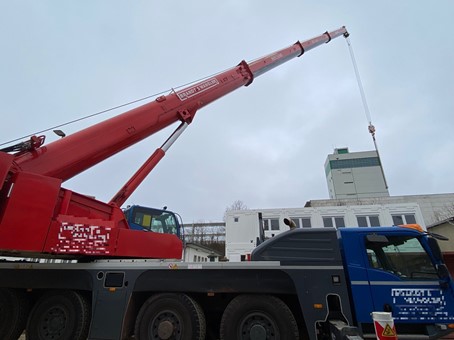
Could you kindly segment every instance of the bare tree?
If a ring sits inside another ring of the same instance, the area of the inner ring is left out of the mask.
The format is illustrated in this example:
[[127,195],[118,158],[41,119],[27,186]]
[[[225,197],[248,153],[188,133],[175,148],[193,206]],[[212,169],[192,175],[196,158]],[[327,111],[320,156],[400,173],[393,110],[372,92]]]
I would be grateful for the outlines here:
[[235,200],[230,206],[226,207],[226,208],[223,219],[224,223],[226,220],[226,216],[229,211],[240,210],[247,210],[248,208],[244,202],[240,200]]

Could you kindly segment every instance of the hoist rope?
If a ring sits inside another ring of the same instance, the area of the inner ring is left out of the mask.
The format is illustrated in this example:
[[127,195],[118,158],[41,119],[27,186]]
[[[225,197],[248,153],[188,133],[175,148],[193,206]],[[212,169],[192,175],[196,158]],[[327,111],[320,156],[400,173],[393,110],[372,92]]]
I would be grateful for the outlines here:
[[359,72],[351,43],[349,37],[345,37],[349,48],[350,54],[356,77],[360,93],[363,104],[364,110],[368,123],[369,123],[368,128],[370,134],[371,134],[379,162],[379,165],[383,176],[384,182],[386,189],[388,189],[388,186],[384,172],[375,136],[375,128],[372,122],[371,116],[367,102],[363,86]]
[[14,142],[36,135],[65,126],[71,124],[90,118],[113,110],[133,104],[150,98],[155,96],[157,95],[152,95],[139,99],[126,103],[107,109],[98,112],[70,121],[39,131],[35,132],[36,133],[26,135],[9,141],[8,142],[0,143],[0,146]]
[[360,93],[364,108],[365,114],[369,124],[371,125],[371,117],[364,90],[361,79],[358,69],[355,57],[353,51],[351,43],[349,37],[346,38],[346,39],[351,57],[356,77],[357,80]]

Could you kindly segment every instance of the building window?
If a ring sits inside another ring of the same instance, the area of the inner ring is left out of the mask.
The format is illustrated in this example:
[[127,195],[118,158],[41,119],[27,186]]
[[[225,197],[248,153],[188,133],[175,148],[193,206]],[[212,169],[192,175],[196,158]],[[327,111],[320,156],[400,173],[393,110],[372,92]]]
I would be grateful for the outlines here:
[[340,154],[348,154],[349,152],[348,148],[340,148],[335,150],[338,151],[335,153]]
[[333,227],[333,222],[331,217],[323,217],[323,223],[324,227]]
[[338,228],[345,227],[344,217],[323,217],[323,223],[324,227],[334,227]]
[[377,215],[372,215],[368,216],[357,216],[357,222],[359,227],[371,227],[380,226],[379,216]]
[[359,227],[367,227],[369,226],[367,220],[367,216],[357,216],[357,222]]
[[310,217],[291,217],[291,219],[295,224],[297,228],[311,228],[311,221]]
[[329,163],[329,168],[332,169],[339,169],[354,168],[363,167],[380,166],[380,161],[378,157],[364,157],[366,158],[349,159],[335,160],[331,160]]
[[295,224],[296,228],[301,228],[300,221],[300,219],[296,217],[292,217],[291,219]]
[[393,223],[394,225],[411,224],[416,224],[416,219],[414,214],[398,214],[400,215],[395,214],[397,215],[392,215]]
[[338,228],[342,227],[346,227],[345,226],[344,218],[342,217],[335,217],[334,219],[336,227]]
[[368,216],[369,220],[369,223],[371,227],[377,226],[381,226],[379,218],[379,216]]
[[279,230],[279,220],[277,219],[273,219],[269,220],[271,221],[271,230]]
[[262,220],[263,226],[263,230],[269,230],[269,223],[268,219],[264,219]]
[[279,219],[275,218],[271,218],[273,219],[263,219],[263,229],[266,230],[279,230]]

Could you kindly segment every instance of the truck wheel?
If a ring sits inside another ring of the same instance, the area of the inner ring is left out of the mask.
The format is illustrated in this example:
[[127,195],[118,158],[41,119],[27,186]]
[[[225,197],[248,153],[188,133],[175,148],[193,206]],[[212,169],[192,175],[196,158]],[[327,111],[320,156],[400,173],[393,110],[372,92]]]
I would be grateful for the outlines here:
[[89,304],[84,296],[74,291],[65,290],[61,291],[52,291],[45,294],[38,300],[31,311],[26,330],[27,340],[40,340],[87,339],[90,322],[90,309]]
[[25,328],[29,310],[29,303],[27,298],[25,292],[6,288],[2,288],[0,291],[0,339],[18,339]]
[[240,340],[252,339],[257,340],[280,339],[284,340],[291,339],[299,339],[299,333],[297,323],[291,311],[283,301],[273,296],[263,295],[240,295],[233,299],[226,308],[223,314],[220,326],[220,339],[225,340],[236,339]]
[[135,336],[138,340],[145,339],[200,340],[205,339],[206,327],[205,317],[201,308],[197,302],[185,294],[176,294],[167,293],[151,296],[144,304],[141,308],[137,317],[135,327]]

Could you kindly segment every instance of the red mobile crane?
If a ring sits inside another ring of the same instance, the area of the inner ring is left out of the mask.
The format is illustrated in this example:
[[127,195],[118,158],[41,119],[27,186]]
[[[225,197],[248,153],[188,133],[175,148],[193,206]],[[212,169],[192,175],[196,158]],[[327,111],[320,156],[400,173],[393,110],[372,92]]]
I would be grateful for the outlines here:
[[[44,255],[55,256],[125,257],[144,258],[181,258],[182,241],[174,234],[139,232],[130,228],[120,207],[159,161],[173,142],[192,121],[198,110],[225,95],[241,87],[250,85],[255,78],[277,66],[341,35],[348,36],[347,28],[343,27],[334,31],[325,33],[307,41],[299,42],[249,63],[242,61],[236,66],[215,76],[165,96],[160,96],[154,101],[43,146],[45,136],[34,136],[22,145],[22,149],[15,154],[0,152],[0,250],[2,254],[22,256]],[[62,183],[83,171],[177,121],[181,123],[172,135],[145,163],[112,199],[106,203],[61,187]]]
[[[134,230],[133,221],[119,207],[164,155],[168,148],[194,117],[198,109],[243,85],[249,85],[255,77],[284,62],[336,37],[348,34],[344,27],[304,42],[300,42],[250,63],[242,62],[234,68],[116,117],[43,147],[44,137],[35,137],[19,147],[19,153],[0,152],[0,251],[9,254],[51,256],[95,257],[96,261],[71,263],[0,260],[0,339],[17,339],[25,331],[26,339],[138,339],[222,339],[303,339],[316,340],[339,339],[376,339],[372,312],[392,312],[396,328],[387,327],[387,334],[407,339],[438,339],[454,330],[454,283],[444,263],[436,237],[417,226],[361,228],[293,228],[261,243],[251,254],[251,261],[239,263],[184,262],[165,258],[180,258],[182,242],[174,235]],[[117,152],[176,121],[181,122],[175,132],[145,163],[108,204],[60,187],[62,182]],[[143,227],[145,218],[137,225]]]

